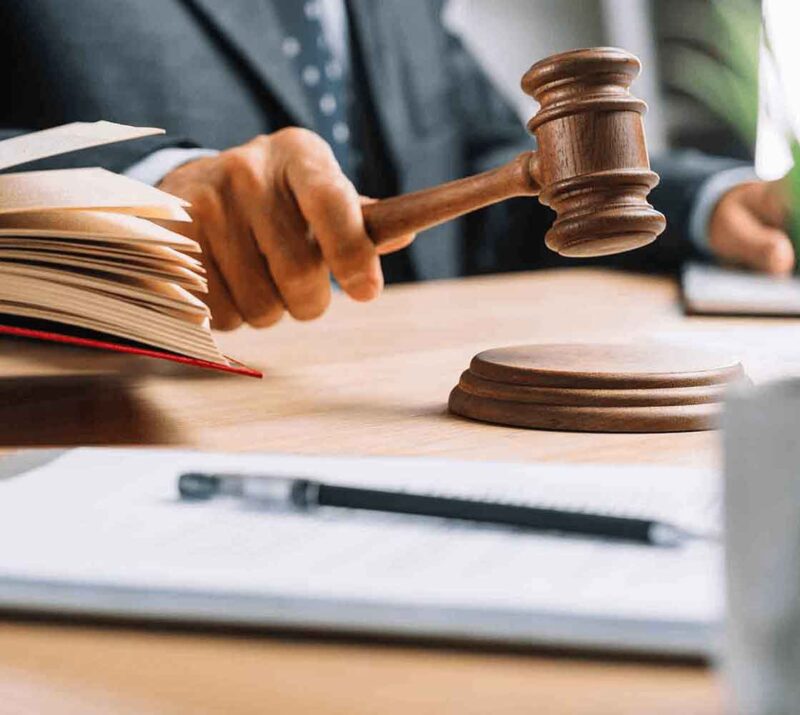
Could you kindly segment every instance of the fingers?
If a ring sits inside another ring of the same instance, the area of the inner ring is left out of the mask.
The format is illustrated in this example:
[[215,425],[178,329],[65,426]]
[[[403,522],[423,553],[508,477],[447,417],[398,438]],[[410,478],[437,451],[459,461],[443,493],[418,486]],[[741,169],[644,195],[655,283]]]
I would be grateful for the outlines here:
[[319,247],[309,235],[307,224],[290,192],[278,190],[277,184],[266,180],[263,174],[263,147],[257,142],[253,142],[231,157],[236,163],[230,174],[230,202],[235,204],[251,230],[258,250],[265,258],[276,289],[289,313],[298,320],[309,320],[319,317],[329,305],[331,296],[329,272],[323,261]]
[[765,223],[751,209],[746,203],[736,200],[724,202],[725,197],[713,214],[710,229],[710,246],[719,257],[742,265],[749,268],[776,275],[784,275],[790,273],[794,267],[795,257],[793,246],[785,231]]
[[211,326],[215,329],[225,331],[233,330],[239,327],[243,321],[242,317],[236,307],[211,253],[207,248],[207,242],[199,236],[199,241],[204,247],[204,262],[209,291],[205,299],[212,314]]
[[289,189],[295,198],[299,209],[306,220],[326,262],[342,289],[351,297],[364,302],[377,297],[383,286],[383,277],[377,250],[365,231],[360,198],[353,185],[340,170],[329,147],[323,142],[313,148],[313,153],[294,155],[286,164],[285,174]]
[[250,227],[241,212],[236,209],[234,201],[229,198],[224,202],[228,229],[227,235],[221,235],[220,249],[214,251],[216,261],[224,275],[231,294],[239,310],[246,322],[252,326],[261,328],[273,325],[281,319],[285,311],[285,305],[275,285],[264,257],[258,249]]
[[[197,192],[192,203],[193,216],[201,228],[207,254],[216,273],[214,285],[209,284],[209,293],[217,310],[212,309],[215,327],[230,325],[229,329],[237,327],[243,320],[255,327],[266,327],[277,322],[283,316],[284,306],[274,287],[265,262],[255,245],[248,227],[240,213],[229,199],[210,189]],[[232,303],[238,318],[238,322],[231,317],[228,303]],[[217,289],[221,294],[217,299]]]
[[256,241],[266,258],[278,290],[289,313],[297,320],[312,320],[323,314],[331,301],[331,293],[329,272],[322,259],[319,248],[308,233],[308,229],[297,208],[288,202],[277,209],[274,202],[265,209],[251,205],[247,211]]
[[[224,331],[233,330],[239,327],[244,321],[231,296],[214,258],[210,247],[210,243],[204,232],[205,223],[193,217],[193,223],[187,223],[182,225],[179,230],[185,235],[199,244],[202,250],[202,260],[206,273],[206,278],[208,285],[208,292],[200,295],[211,313],[211,326],[215,329]],[[193,215],[198,211],[194,204],[191,209]]]

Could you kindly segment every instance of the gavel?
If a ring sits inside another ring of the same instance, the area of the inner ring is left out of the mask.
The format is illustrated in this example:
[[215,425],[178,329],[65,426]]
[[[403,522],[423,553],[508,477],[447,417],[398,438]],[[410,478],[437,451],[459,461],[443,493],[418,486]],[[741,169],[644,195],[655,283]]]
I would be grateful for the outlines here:
[[540,103],[540,110],[526,125],[537,141],[537,151],[526,151],[504,166],[473,176],[366,205],[363,210],[367,232],[377,245],[409,233],[417,232],[512,197],[538,195],[541,202],[555,210],[557,218],[545,237],[547,247],[566,257],[588,257],[614,254],[650,244],[665,229],[666,219],[648,203],[647,196],[659,179],[650,169],[642,118],[647,105],[630,94],[629,87],[642,67],[636,56],[616,48],[591,48],[557,54],[534,64],[521,80],[522,90]]

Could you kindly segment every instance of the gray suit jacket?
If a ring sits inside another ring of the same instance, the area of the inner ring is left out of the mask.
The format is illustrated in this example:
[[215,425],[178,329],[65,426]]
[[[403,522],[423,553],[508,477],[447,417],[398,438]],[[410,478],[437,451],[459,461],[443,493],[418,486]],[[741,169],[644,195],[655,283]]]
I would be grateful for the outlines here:
[[[280,50],[281,38],[272,0],[4,0],[0,6],[0,96],[7,98],[0,110],[0,136],[76,120],[104,119],[166,128],[167,137],[119,145],[47,162],[48,167],[99,164],[120,172],[158,147],[197,146],[222,149],[291,124],[310,125],[311,117],[298,79]],[[429,0],[350,0],[349,6],[378,138],[362,192],[375,195],[413,190],[488,168],[532,145],[522,126],[458,41],[446,32],[439,21],[440,2]],[[417,277],[430,278],[552,264],[556,259],[543,248],[541,239],[551,219],[547,211],[530,199],[512,201],[466,220],[439,227],[409,248]],[[655,162],[663,181],[653,200],[670,218],[671,233],[651,250],[637,252],[636,262],[669,266],[686,253],[685,226],[695,189],[712,172],[729,164],[705,157]]]

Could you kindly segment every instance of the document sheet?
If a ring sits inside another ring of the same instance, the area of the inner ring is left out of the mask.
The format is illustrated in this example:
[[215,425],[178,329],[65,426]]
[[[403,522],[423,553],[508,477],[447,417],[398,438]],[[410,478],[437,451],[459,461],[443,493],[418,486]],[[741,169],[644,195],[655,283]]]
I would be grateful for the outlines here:
[[766,315],[800,317],[800,280],[794,277],[779,278],[750,271],[736,270],[710,265],[694,263],[687,266],[682,273],[681,281],[684,301],[688,312],[697,314],[762,316]]
[[[413,458],[351,458],[211,454],[188,451],[85,448],[68,451],[49,462],[0,479],[0,608],[23,610],[355,632],[698,655],[710,655],[722,609],[717,476],[711,470],[641,465],[510,464]],[[502,500],[662,519],[712,537],[674,548],[653,547],[429,518],[324,508],[312,512],[272,511],[228,497],[199,503],[179,500],[176,477],[186,470],[299,476],[339,483]]]
[[0,141],[0,170],[40,159],[101,145],[165,133],[163,129],[153,128],[133,127],[105,121],[90,122],[76,122],[25,134]]

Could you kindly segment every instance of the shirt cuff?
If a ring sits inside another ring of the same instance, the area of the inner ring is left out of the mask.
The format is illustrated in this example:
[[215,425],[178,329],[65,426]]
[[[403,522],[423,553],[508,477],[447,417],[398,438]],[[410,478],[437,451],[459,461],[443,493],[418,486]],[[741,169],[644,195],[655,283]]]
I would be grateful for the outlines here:
[[199,148],[181,148],[174,147],[158,150],[148,155],[138,162],[130,166],[124,173],[128,177],[156,187],[167,174],[182,165],[194,160],[205,157],[216,156],[219,152],[215,150]]
[[709,246],[709,225],[712,214],[717,204],[724,194],[736,186],[741,184],[758,180],[755,170],[749,166],[744,166],[718,172],[709,177],[699,188],[689,219],[689,238],[693,245],[702,253],[708,256],[713,255]]

